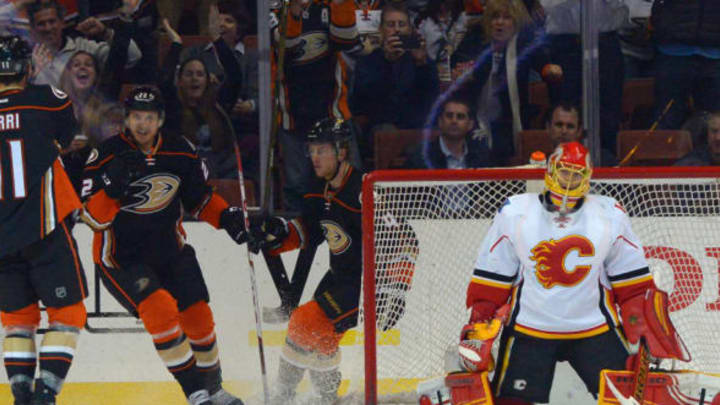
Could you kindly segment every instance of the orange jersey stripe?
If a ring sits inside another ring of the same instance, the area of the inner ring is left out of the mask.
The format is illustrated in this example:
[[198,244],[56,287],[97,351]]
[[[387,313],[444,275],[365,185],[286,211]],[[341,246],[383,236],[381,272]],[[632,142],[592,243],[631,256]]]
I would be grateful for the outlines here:
[[83,207],[81,202],[75,191],[73,186],[59,158],[53,163],[53,185],[54,199],[56,207],[56,220],[58,223],[62,222],[65,217],[75,211]]
[[59,111],[65,109],[71,105],[71,101],[68,100],[66,103],[58,107],[46,107],[27,105],[14,106],[1,109],[0,108],[0,112],[10,111],[17,110],[25,110],[30,109],[46,111]]
[[220,196],[214,192],[208,202],[197,215],[198,219],[202,220],[210,224],[217,229],[221,228],[220,227],[220,218],[221,214],[225,209],[229,207],[228,203]]
[[68,246],[71,250],[74,262],[77,279],[80,290],[83,297],[87,297],[87,291],[84,289],[82,281],[82,268],[79,260],[78,255],[73,243],[73,240],[67,227],[65,223],[62,221],[61,226],[65,234],[68,244]]
[[[110,224],[113,220],[115,216],[120,210],[120,206],[119,202],[107,196],[104,190],[100,190],[89,198],[85,205],[86,213],[92,218],[83,218],[86,223],[92,228],[97,230],[98,226],[102,227]],[[89,223],[89,220],[96,223]]]

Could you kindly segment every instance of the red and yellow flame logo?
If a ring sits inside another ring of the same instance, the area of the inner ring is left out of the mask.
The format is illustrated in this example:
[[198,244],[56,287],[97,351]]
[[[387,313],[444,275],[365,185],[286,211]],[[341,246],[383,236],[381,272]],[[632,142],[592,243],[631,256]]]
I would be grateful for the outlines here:
[[542,241],[531,249],[532,256],[530,257],[535,263],[536,276],[541,285],[548,289],[552,288],[556,285],[567,286],[572,286],[577,284],[583,280],[591,270],[591,265],[577,265],[569,270],[565,267],[565,260],[570,252],[577,249],[579,257],[590,257],[594,255],[594,246],[587,238],[577,235],[571,235],[558,240]]

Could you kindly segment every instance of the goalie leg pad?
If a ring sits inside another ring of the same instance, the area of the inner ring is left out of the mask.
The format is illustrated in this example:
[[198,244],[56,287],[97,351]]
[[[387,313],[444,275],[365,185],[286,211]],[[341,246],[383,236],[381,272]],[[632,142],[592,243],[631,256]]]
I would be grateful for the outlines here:
[[[689,370],[677,373],[657,372],[649,372],[644,392],[644,402],[665,405],[677,405],[693,403],[700,403],[700,396],[703,396],[704,404],[711,405],[720,405],[720,378],[707,374],[703,374]],[[632,387],[634,372],[630,371],[610,370],[603,370],[600,377],[600,389],[597,404],[602,405],[632,404]]]
[[452,398],[452,404],[464,404],[493,405],[492,393],[488,379],[487,372],[480,373],[452,373],[447,376],[445,380],[446,385],[450,390],[450,394]]
[[690,355],[680,337],[677,333],[669,317],[668,308],[669,299],[665,292],[652,288],[643,293],[632,297],[624,302],[621,307],[623,323],[623,328],[630,343],[634,344],[638,343],[641,337],[645,338],[651,355],[660,358],[671,358],[689,361]]

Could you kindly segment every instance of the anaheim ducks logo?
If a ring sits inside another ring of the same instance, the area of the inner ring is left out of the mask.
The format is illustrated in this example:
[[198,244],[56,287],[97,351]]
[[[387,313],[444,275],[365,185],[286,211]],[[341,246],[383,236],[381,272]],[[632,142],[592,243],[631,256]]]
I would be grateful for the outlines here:
[[321,221],[321,225],[325,232],[325,237],[328,243],[331,254],[336,255],[343,253],[349,248],[352,243],[352,239],[350,237],[341,226],[334,222],[325,220],[326,221]]
[[537,279],[545,288],[550,289],[556,285],[567,286],[572,286],[582,281],[590,271],[591,265],[577,265],[570,269],[565,268],[565,261],[568,255],[573,251],[577,251],[579,257],[592,257],[594,254],[594,247],[588,239],[578,235],[571,235],[558,240],[542,241],[530,250],[533,255],[529,258],[537,263],[535,265]]
[[140,200],[121,208],[124,210],[140,214],[150,214],[161,211],[169,205],[179,190],[180,182],[179,177],[165,173],[160,174],[153,174],[142,178],[131,183],[131,186],[138,187],[142,187],[143,190],[133,193],[133,196]]

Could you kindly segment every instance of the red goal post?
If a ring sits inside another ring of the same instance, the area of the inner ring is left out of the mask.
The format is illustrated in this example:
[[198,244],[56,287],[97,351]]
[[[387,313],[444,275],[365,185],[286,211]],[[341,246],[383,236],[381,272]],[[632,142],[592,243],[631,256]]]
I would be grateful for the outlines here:
[[[365,176],[362,190],[363,284],[361,325],[364,333],[365,369],[365,404],[378,404],[378,396],[412,391],[418,382],[444,372],[443,360],[457,342],[461,326],[467,318],[464,302],[465,290],[470,279],[477,248],[495,212],[509,196],[530,191],[541,192],[544,169],[416,170],[376,171]],[[633,228],[642,242],[658,285],[670,293],[673,320],[693,355],[693,363],[678,366],[708,372],[720,372],[720,350],[716,348],[720,336],[720,167],[631,167],[627,168],[598,168],[594,170],[591,192],[613,196],[624,206],[633,223]],[[417,257],[410,290],[388,293],[402,295],[404,304],[402,309],[383,292],[388,283],[388,266],[401,251],[407,250],[408,231],[397,232],[387,229],[398,224],[407,224],[414,238]],[[379,331],[376,325],[378,312],[385,317],[396,310],[399,320],[390,331]],[[391,332],[393,344],[384,346],[381,341]]]

